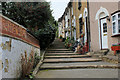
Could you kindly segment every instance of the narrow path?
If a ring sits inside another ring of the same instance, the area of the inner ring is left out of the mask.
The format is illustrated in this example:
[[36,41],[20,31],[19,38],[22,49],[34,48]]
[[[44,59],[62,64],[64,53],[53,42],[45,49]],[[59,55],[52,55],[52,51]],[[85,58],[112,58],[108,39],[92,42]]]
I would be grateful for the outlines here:
[[43,64],[40,68],[40,71],[37,73],[36,78],[117,78],[118,76],[118,70],[116,69],[112,69],[112,67],[116,67],[118,65],[105,62],[101,62],[103,61],[101,59],[97,59],[90,57],[92,56],[84,55],[80,55],[77,53],[75,53],[65,48],[63,42],[60,42],[57,38],[54,42],[49,48],[46,52],[45,60],[44,58]]

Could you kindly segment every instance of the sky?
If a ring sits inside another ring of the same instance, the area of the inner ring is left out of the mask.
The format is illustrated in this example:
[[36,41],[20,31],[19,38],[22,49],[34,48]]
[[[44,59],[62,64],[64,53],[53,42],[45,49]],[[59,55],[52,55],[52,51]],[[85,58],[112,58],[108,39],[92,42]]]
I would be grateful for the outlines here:
[[66,7],[67,7],[67,5],[70,0],[46,0],[51,2],[51,8],[53,11],[53,15],[55,18],[55,20],[59,20],[57,19],[60,18],[64,12]]

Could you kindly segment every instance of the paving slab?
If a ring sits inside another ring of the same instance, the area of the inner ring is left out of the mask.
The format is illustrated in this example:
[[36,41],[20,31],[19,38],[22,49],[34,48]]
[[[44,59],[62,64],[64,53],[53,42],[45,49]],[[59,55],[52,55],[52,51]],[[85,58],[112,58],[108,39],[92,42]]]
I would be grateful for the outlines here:
[[42,62],[47,63],[61,63],[74,62],[90,62],[103,61],[100,59],[88,58],[66,58],[62,59],[46,59]]
[[38,78],[118,78],[118,69],[65,69],[63,70],[43,70],[39,71],[35,77]]

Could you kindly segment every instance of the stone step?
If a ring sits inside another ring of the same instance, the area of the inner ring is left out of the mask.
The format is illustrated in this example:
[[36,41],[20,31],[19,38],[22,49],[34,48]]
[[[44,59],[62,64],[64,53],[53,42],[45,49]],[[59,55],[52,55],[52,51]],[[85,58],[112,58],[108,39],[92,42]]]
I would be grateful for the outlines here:
[[55,56],[53,55],[58,56],[71,55],[71,56],[74,55],[78,55],[80,54],[72,53],[46,53],[46,56]]
[[100,58],[104,55],[100,54],[96,54],[92,55],[92,57]]
[[108,56],[103,56],[102,59],[104,61],[112,63],[119,64],[120,62],[119,56],[115,56],[107,55]]
[[46,53],[73,53],[73,51],[46,51]]
[[106,55],[109,51],[110,50],[101,50],[94,52],[94,54]]
[[116,65],[117,67],[117,64],[116,64],[105,62],[99,61],[101,62],[81,62],[69,63],[44,63],[43,62],[42,67],[50,66],[48,67],[61,66],[65,66],[78,65]]
[[89,58],[66,58],[68,59],[65,58],[63,59],[46,59],[42,62],[47,63],[65,63],[78,62],[94,62],[103,61],[101,59],[97,59]]
[[46,51],[71,51],[68,49],[49,49]]
[[67,49],[64,47],[55,47],[57,46],[49,48],[50,49]]
[[58,70],[58,69],[53,70],[55,69],[51,70],[41,70],[36,74],[35,78],[38,79],[43,79],[41,78],[48,80],[46,79],[51,80],[55,80],[56,79],[61,80],[61,78],[65,78],[67,80],[118,80],[118,69],[106,69],[108,68],[104,69],[96,69],[98,68],[94,69],[89,69],[91,68],[87,69],[62,69]]
[[68,56],[65,55],[63,56],[45,56],[45,58],[49,59],[54,58],[58,58],[56,59],[63,58],[87,58],[92,56],[84,55],[66,55]]
[[41,66],[40,68],[41,70],[50,69],[76,69],[80,68],[78,69],[91,68],[105,68],[103,69],[107,68],[111,68],[114,69],[112,68],[117,69],[119,67],[116,65],[71,65],[69,66]]

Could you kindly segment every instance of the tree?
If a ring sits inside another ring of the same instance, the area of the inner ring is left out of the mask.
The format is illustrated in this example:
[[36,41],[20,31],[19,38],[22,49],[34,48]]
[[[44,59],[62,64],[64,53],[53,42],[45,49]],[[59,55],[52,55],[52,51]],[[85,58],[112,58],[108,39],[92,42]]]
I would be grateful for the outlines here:
[[42,28],[44,28],[46,24],[47,24],[49,20],[53,20],[52,17],[53,19],[52,14],[52,10],[50,8],[50,3],[45,1],[43,2],[8,2],[10,3],[3,2],[3,7],[2,5],[3,9],[3,15],[4,15],[24,26],[27,28],[29,27],[32,28],[36,27],[36,26],[41,29]]
[[8,17],[18,23],[29,29],[32,33],[33,35],[34,33],[36,37],[39,38],[40,42],[41,49],[42,47],[43,49],[47,47],[54,39],[55,37],[54,38],[56,31],[56,23],[53,16],[52,15],[52,10],[50,8],[50,3],[45,1],[41,1],[43,2],[8,2],[10,3],[3,2],[2,5],[3,10],[2,8],[3,15],[7,16]]

